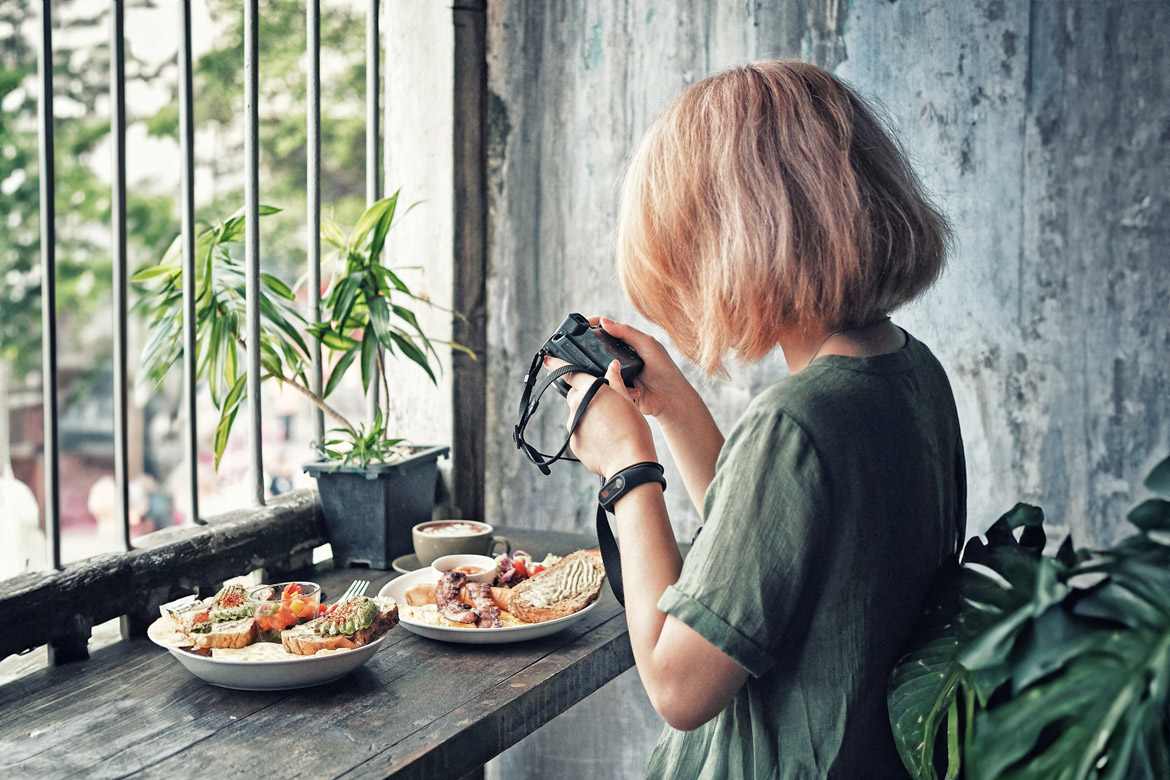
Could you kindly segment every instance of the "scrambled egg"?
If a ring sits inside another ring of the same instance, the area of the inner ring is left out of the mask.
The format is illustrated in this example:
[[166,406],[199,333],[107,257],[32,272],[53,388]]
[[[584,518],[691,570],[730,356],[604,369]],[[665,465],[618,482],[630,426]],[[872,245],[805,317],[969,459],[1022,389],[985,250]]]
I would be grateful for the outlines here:
[[[401,618],[409,621],[438,627],[474,629],[478,627],[473,623],[458,623],[449,620],[440,615],[436,604],[427,604],[420,606],[399,605]],[[528,625],[508,612],[501,610],[500,618],[505,627]]]
[[265,642],[258,642],[242,648],[217,648],[212,650],[212,658],[222,660],[245,661],[287,661],[347,652],[348,648],[328,649],[319,650],[312,656],[303,656],[290,653],[285,650],[281,644]]

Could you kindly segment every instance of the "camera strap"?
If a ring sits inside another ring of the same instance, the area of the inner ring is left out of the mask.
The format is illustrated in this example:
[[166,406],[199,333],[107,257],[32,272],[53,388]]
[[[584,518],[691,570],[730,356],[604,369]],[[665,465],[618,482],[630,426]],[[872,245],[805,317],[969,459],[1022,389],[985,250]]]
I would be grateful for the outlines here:
[[[560,460],[577,461],[574,457],[565,454],[569,447],[572,435],[593,398],[602,386],[607,384],[603,374],[592,368],[575,365],[566,365],[551,371],[540,383],[536,381],[544,359],[548,353],[544,348],[536,353],[524,380],[524,386],[519,409],[519,420],[513,431],[514,444],[546,475],[550,474],[550,465]],[[551,385],[570,373],[586,373],[596,378],[585,393],[568,427],[568,433],[561,447],[553,454],[542,453],[523,438],[528,424],[538,409],[540,398]]]
[[[583,417],[594,396],[607,381],[596,369],[571,364],[552,370],[542,381],[536,382],[548,350],[542,349],[536,353],[524,380],[524,386],[519,409],[519,423],[514,427],[513,438],[516,445],[546,475],[550,474],[550,465],[560,460],[580,462],[566,453],[573,433]],[[555,454],[542,453],[524,439],[524,432],[539,406],[540,397],[556,382],[559,390],[563,384],[563,377],[572,373],[586,373],[595,378],[578,405],[568,425],[568,436]],[[620,552],[606,513],[622,492],[646,481],[658,481],[666,489],[659,464],[637,464],[618,475],[608,484],[602,476],[602,491],[599,497],[596,515],[596,528],[602,560],[612,590],[618,602],[624,607],[624,592],[621,575]],[[633,470],[647,466],[657,467],[657,473],[647,476],[633,473]],[[617,488],[606,506],[603,497],[607,494],[606,487]],[[620,478],[629,479],[628,488],[626,482],[614,482]]]

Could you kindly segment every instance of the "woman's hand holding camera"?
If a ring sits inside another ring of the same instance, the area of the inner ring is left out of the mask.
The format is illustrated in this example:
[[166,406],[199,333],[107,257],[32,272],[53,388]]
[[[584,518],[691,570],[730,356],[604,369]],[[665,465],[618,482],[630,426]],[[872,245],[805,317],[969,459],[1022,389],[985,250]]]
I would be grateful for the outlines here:
[[[701,513],[705,492],[714,474],[715,462],[723,443],[723,438],[704,402],[662,345],[656,339],[629,325],[596,316],[588,318],[592,325],[600,324],[606,332],[633,347],[644,362],[644,370],[634,379],[634,388],[627,388],[621,379],[617,362],[611,364],[605,375],[610,387],[600,389],[571,439],[572,452],[591,470],[607,478],[629,465],[646,460],[657,460],[650,430],[642,415],[654,417],[659,423],[691,499]],[[566,378],[573,388],[567,397],[571,418],[593,378],[585,374],[571,374]],[[565,364],[561,361],[547,357],[545,367],[550,370]]]
[[[657,461],[657,456],[649,426],[634,404],[620,376],[620,363],[615,359],[610,365],[605,375],[609,387],[601,387],[590,403],[586,413],[573,433],[570,443],[573,453],[587,468],[607,479],[627,466],[644,461]],[[595,380],[586,373],[573,373],[564,378],[572,386],[566,398],[572,417],[586,392]],[[551,370],[567,364],[563,361],[550,357],[545,359],[545,368]]]

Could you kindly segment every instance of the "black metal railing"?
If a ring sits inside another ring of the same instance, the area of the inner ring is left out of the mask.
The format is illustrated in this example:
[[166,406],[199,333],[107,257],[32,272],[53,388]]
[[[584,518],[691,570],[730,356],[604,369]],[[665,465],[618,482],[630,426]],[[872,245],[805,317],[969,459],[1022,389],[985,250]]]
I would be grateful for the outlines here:
[[[44,0],[38,58],[40,90],[39,111],[44,453],[44,515],[52,567],[61,569],[56,288],[56,236],[53,100],[53,21],[51,0]],[[124,8],[122,0],[111,0],[111,133],[113,137],[112,226],[112,273],[114,316],[114,415],[116,516],[121,520],[123,545],[131,550],[128,474],[128,346],[125,64]],[[179,59],[179,125],[183,299],[183,402],[185,414],[184,450],[189,498],[188,517],[199,523],[196,420],[196,354],[193,83],[190,0],[181,0]],[[259,176],[258,49],[260,26],[258,0],[244,0],[246,334],[248,345],[260,344],[259,269]],[[308,163],[307,168],[309,317],[314,323],[320,319],[321,132],[320,127],[320,0],[307,0]],[[380,82],[379,13],[381,0],[369,0],[367,12],[367,202],[373,204],[380,196]],[[249,440],[250,474],[255,505],[265,504],[261,436],[260,349],[250,349],[246,366],[249,403]],[[320,342],[311,338],[313,392],[322,390],[322,364]],[[323,419],[319,410],[313,410],[315,440],[323,440]]]

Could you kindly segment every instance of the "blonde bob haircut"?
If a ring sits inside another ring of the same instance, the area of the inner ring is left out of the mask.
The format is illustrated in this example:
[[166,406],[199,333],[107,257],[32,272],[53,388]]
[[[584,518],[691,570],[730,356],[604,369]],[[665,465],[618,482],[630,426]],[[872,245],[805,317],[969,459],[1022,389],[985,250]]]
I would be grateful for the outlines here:
[[777,345],[782,331],[817,326],[835,330],[873,323],[923,292],[940,274],[950,233],[944,216],[931,205],[899,147],[861,98],[827,71],[796,61],[760,61],[706,78],[682,92],[648,130],[629,163],[622,188],[617,230],[617,268],[627,296],[647,319],[663,327],[684,354],[710,375],[722,372],[724,354],[733,349],[743,361],[757,361]]

